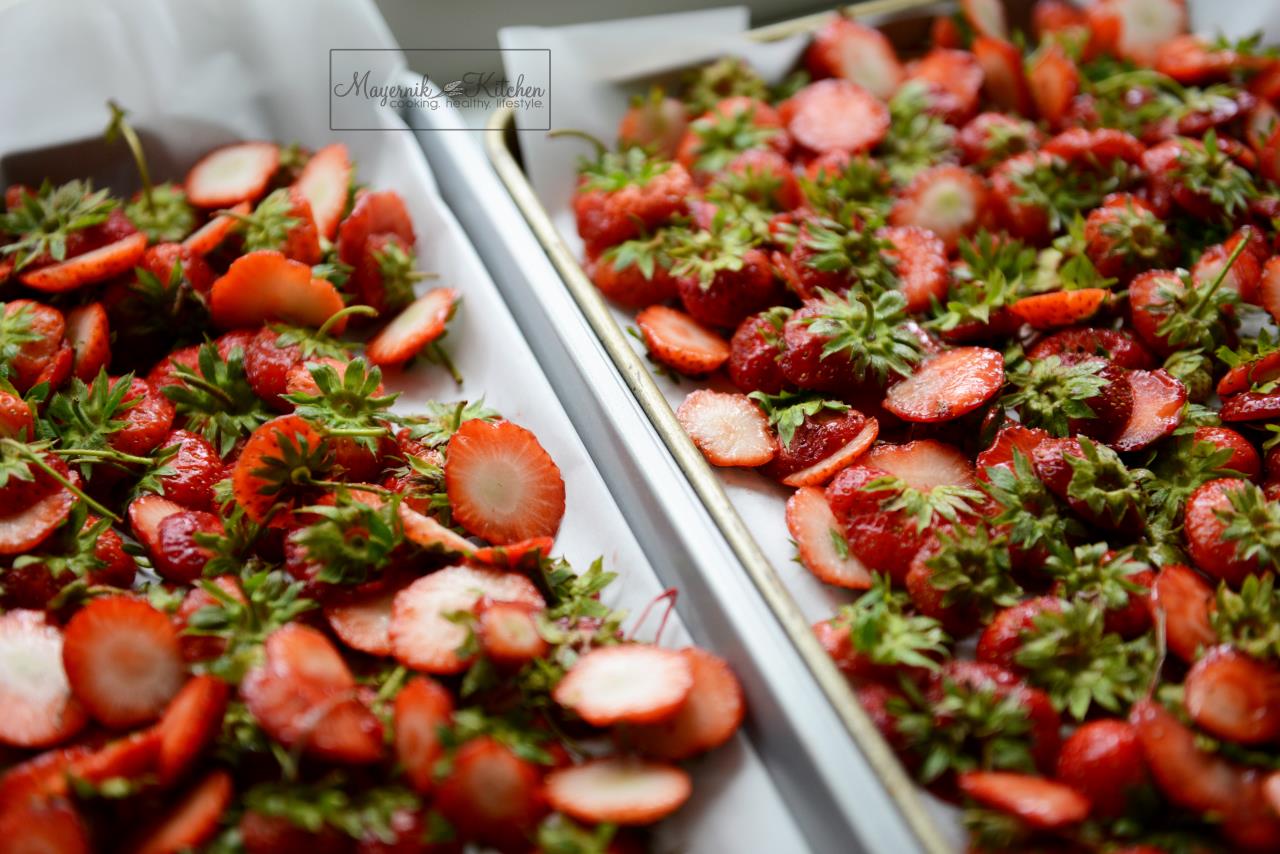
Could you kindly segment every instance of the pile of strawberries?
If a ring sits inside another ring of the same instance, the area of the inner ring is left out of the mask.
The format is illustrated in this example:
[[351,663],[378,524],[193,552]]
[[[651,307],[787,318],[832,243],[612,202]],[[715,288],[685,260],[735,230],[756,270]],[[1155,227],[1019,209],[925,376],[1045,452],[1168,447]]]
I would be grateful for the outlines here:
[[711,379],[679,406],[679,419],[711,464],[752,468],[792,489],[785,515],[801,561],[817,578],[860,595],[814,628],[907,768],[934,793],[961,806],[973,850],[1153,852],[1280,849],[1280,454],[1280,53],[1251,38],[1232,42],[1189,35],[1183,0],[1038,0],[1028,33],[1011,33],[998,0],[970,0],[933,24],[931,47],[908,61],[882,33],[845,18],[830,21],[814,36],[801,70],[774,87],[731,58],[696,71],[677,98],[658,91],[634,103],[619,127],[619,147],[583,163],[573,203],[591,277],[608,298],[629,308],[658,370]]
[[[690,777],[677,763],[728,741],[744,717],[741,687],[722,659],[698,649],[672,650],[637,641],[599,595],[615,576],[597,563],[581,575],[550,554],[566,505],[561,472],[533,434],[478,402],[429,403],[413,414],[395,413],[381,377],[418,357],[454,370],[441,343],[459,294],[438,287],[415,299],[414,227],[400,195],[359,186],[344,145],[309,152],[255,141],[217,149],[195,164],[183,184],[152,185],[136,133],[115,105],[108,139],[124,139],[137,161],[144,189],[122,200],[83,182],[7,189],[0,236],[0,570],[0,848],[12,852],[429,852],[480,844],[504,851],[598,852],[640,849],[645,826],[677,810],[690,795]],[[335,336],[358,323],[371,335],[364,345]]]

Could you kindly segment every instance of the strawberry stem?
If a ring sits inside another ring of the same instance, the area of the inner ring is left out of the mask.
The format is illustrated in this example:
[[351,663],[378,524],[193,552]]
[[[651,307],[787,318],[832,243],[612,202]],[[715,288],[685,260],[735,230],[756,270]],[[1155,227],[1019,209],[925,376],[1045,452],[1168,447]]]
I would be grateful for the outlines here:
[[182,383],[189,386],[193,386],[216,398],[233,410],[237,407],[237,403],[226,391],[217,385],[194,373],[190,372],[182,377]]
[[111,113],[111,119],[105,132],[106,141],[110,143],[118,137],[123,137],[135,162],[143,185],[142,194],[148,212],[154,212],[155,208],[152,193],[152,184],[141,141],[136,132],[126,119],[127,111],[112,99],[108,99],[107,105]]
[[89,496],[48,464],[41,456],[19,441],[8,438],[1,440],[5,446],[12,449],[65,488],[97,513],[116,522],[120,522],[121,518],[111,510]]
[[428,354],[431,360],[437,362],[449,372],[456,385],[462,386],[464,382],[463,377],[453,361],[439,341],[438,340],[431,343],[427,348]]
[[564,138],[574,138],[583,140],[591,144],[596,150],[597,157],[602,157],[609,151],[608,146],[597,137],[585,131],[574,129],[558,129],[547,132],[548,137],[553,139]]
[[371,306],[365,305],[352,305],[346,307],[330,316],[317,330],[317,335],[323,336],[329,334],[332,327],[342,318],[357,316],[377,317],[378,311]]
[[130,454],[110,449],[70,448],[50,449],[57,455],[79,459],[83,458],[107,460],[140,465],[150,465],[155,461],[151,458]]
[[1221,286],[1237,259],[1246,247],[1248,242],[1246,238],[1242,237],[1210,285],[1198,298],[1189,311],[1190,315],[1198,317],[1204,307]]

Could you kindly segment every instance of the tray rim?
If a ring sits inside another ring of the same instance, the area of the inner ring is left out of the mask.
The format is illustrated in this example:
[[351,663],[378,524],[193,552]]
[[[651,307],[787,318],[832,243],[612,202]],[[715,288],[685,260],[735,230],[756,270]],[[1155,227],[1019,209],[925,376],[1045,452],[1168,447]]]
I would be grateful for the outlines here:
[[[501,108],[492,112],[482,132],[483,146],[490,163],[543,248],[578,307],[674,459],[796,649],[849,734],[923,850],[935,854],[953,851],[934,817],[925,807],[917,785],[862,707],[848,681],[818,641],[803,613],[729,498],[717,475],[680,425],[673,410],[601,294],[560,235],[511,148],[515,140],[514,109]],[[770,41],[808,32],[835,16],[880,17],[938,6],[938,0],[871,0],[858,6],[837,8],[750,31],[751,38]]]

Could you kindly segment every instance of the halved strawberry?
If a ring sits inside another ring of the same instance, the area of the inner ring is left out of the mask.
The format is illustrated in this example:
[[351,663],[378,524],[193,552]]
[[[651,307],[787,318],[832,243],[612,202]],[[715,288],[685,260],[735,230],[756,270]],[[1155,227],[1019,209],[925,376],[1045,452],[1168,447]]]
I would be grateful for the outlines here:
[[293,186],[310,204],[312,215],[320,235],[327,240],[332,240],[336,233],[341,215],[346,205],[353,169],[346,146],[341,143],[333,143],[318,150],[310,158]]
[[74,351],[73,375],[85,382],[89,382],[110,362],[110,332],[107,314],[100,302],[91,302],[70,311],[66,316],[66,336]]
[[543,611],[541,607],[522,602],[506,602],[481,599],[476,608],[476,623],[475,630],[481,647],[486,657],[498,664],[518,667],[532,660],[546,655],[549,646],[539,632],[536,615]]
[[960,7],[965,18],[977,33],[981,36],[999,39],[1007,39],[1009,35],[1008,25],[1003,4],[998,0],[962,0]]
[[412,247],[416,240],[411,219],[403,199],[394,190],[360,193],[351,212],[339,225],[337,242],[339,257],[343,262],[354,266],[359,262],[365,246],[371,236],[384,233],[396,234],[407,246]]
[[621,757],[608,757],[553,771],[547,777],[545,785],[546,798],[553,808],[575,819],[593,824],[605,822],[626,825],[645,825],[661,820],[681,807],[693,791],[688,773],[674,766]]
[[544,557],[549,557],[555,542],[553,537],[536,537],[504,545],[482,547],[474,550],[468,558],[473,562],[478,563],[509,571],[523,571],[535,566],[538,560]]
[[1174,804],[1199,811],[1226,814],[1233,810],[1243,788],[1239,769],[1217,755],[1204,752],[1197,746],[1195,734],[1155,701],[1143,700],[1133,705],[1129,718],[1136,730],[1151,772],[1164,793]]
[[824,582],[849,589],[868,589],[871,584],[870,574],[860,560],[851,553],[843,531],[828,502],[824,491],[814,486],[804,486],[791,496],[786,505],[786,519],[788,530],[796,546],[800,561],[811,573]]
[[1210,615],[1214,605],[1214,591],[1195,571],[1184,565],[1172,564],[1162,568],[1155,579],[1149,601],[1154,620],[1163,623],[1168,649],[1185,662],[1194,662],[1200,651],[1217,642],[1217,635],[1211,624]]
[[382,726],[370,710],[357,698],[355,681],[345,662],[329,640],[317,630],[299,623],[290,623],[268,635],[264,647],[264,660],[247,673],[241,685],[241,692],[250,713],[267,734],[287,748],[332,761],[353,764],[375,763],[382,755],[383,737]]
[[745,705],[741,685],[726,661],[710,652],[690,646],[681,652],[689,661],[693,678],[693,686],[686,701],[669,720],[660,723],[632,727],[629,732],[633,743],[643,753],[671,761],[683,760],[713,749],[727,742],[740,727],[745,713]]
[[32,798],[7,802],[0,812],[0,839],[4,840],[6,849],[14,854],[90,854],[94,849],[87,827],[71,803],[61,799],[53,800]]
[[475,548],[473,543],[430,516],[413,509],[406,503],[400,503],[399,512],[406,539],[415,544],[430,551],[450,552],[462,555],[471,555]]
[[1085,819],[1090,811],[1090,803],[1080,792],[1065,784],[1037,776],[1010,772],[972,771],[960,774],[957,781],[961,791],[981,804],[1013,815],[1032,827],[1044,829],[1057,829],[1077,824]]
[[[223,329],[255,327],[271,320],[301,326],[318,327],[344,308],[342,297],[329,281],[312,277],[311,268],[272,250],[260,250],[243,255],[235,260],[225,274],[214,282],[210,294],[210,311],[214,324]],[[334,323],[332,330],[337,335],[345,325],[345,316]]]
[[183,240],[182,245],[183,249],[199,256],[207,255],[219,246],[222,242],[235,228],[238,221],[237,217],[246,215],[252,210],[248,202],[242,202],[228,209],[228,214],[215,215],[199,229]]
[[179,779],[191,768],[220,732],[229,694],[227,683],[212,675],[199,675],[190,679],[172,700],[156,726],[159,736],[159,745],[155,768],[161,785],[168,785]]
[[18,439],[24,441],[32,440],[35,435],[35,429],[34,418],[31,407],[27,402],[17,395],[6,391],[0,391],[0,437]]
[[522,575],[466,566],[451,566],[418,579],[396,595],[393,604],[390,634],[393,655],[404,665],[427,673],[448,674],[462,672],[470,664],[470,658],[458,653],[468,635],[467,627],[449,619],[449,615],[461,611],[471,611],[482,596],[501,601],[522,602],[545,608],[545,601],[531,581]]
[[138,263],[146,249],[148,237],[140,232],[135,232],[112,243],[57,263],[23,273],[18,277],[25,286],[47,293],[61,293],[97,283],[129,271]]
[[189,789],[168,811],[141,833],[137,841],[127,849],[136,854],[176,854],[183,851],[198,850],[217,833],[223,815],[230,805],[234,795],[234,785],[230,774],[224,770],[214,770]]
[[446,688],[436,681],[424,676],[415,676],[408,681],[396,697],[393,710],[394,746],[397,760],[404,769],[406,778],[415,791],[427,795],[435,789],[435,765],[445,750],[440,731],[451,723],[454,706],[452,696]]
[[[862,418],[860,427],[847,441],[802,468],[789,471],[781,477],[781,482],[790,487],[822,486],[842,470],[860,458],[874,444],[879,432],[879,424],[876,418]],[[804,440],[802,433],[808,422],[796,431],[791,447],[780,446],[778,455],[765,471],[769,476],[777,477],[782,463],[800,459],[802,451],[807,451],[804,460],[808,461],[807,450],[798,447]],[[847,415],[837,422],[842,425],[852,420]],[[824,435],[819,442],[822,447],[828,446]],[[843,434],[843,430],[837,430],[837,436]]]
[[1060,291],[1023,297],[1012,304],[1009,308],[1019,319],[1037,329],[1050,329],[1073,325],[1086,320],[1094,315],[1103,304],[1110,292],[1101,288],[1086,288],[1072,291]]
[[693,686],[692,669],[689,660],[678,652],[647,644],[634,643],[593,649],[575,662],[553,691],[553,699],[561,706],[571,710],[593,726],[609,726],[620,723],[656,723],[667,719],[676,712],[687,699]]
[[[1231,369],[1220,379],[1216,389],[1219,396],[1224,398],[1247,391],[1255,385],[1266,384],[1280,378],[1280,351],[1276,351],[1260,358],[1237,366]],[[1280,264],[1276,270],[1280,273]]]
[[1015,450],[1030,461],[1035,448],[1044,440],[1051,438],[1051,434],[1039,428],[1029,428],[1016,424],[1007,424],[998,431],[990,446],[978,454],[975,460],[975,469],[980,480],[989,480],[986,470],[1001,465],[1012,470]]
[[401,365],[444,334],[446,325],[453,315],[459,300],[459,292],[450,288],[437,288],[429,291],[408,306],[366,345],[366,357],[372,364],[383,366]]
[[17,299],[4,303],[3,313],[7,324],[11,324],[15,332],[26,333],[15,336],[15,351],[8,361],[12,369],[11,380],[19,392],[24,393],[36,384],[52,362],[56,360],[65,332],[65,318],[60,310],[42,303],[24,299]]
[[1105,328],[1075,327],[1054,332],[1042,338],[1027,350],[1027,358],[1037,361],[1053,355],[1062,357],[1081,356],[1102,357],[1121,368],[1146,370],[1155,367],[1155,357],[1129,333]]
[[921,364],[911,376],[890,388],[884,400],[885,409],[906,421],[928,423],[948,421],[978,409],[998,393],[1004,384],[1003,355],[997,351],[981,347],[962,347],[947,351]]
[[983,71],[974,55],[965,50],[934,48],[908,67],[908,79],[925,81],[931,88],[931,109],[941,115],[950,123],[958,126],[972,118],[977,111],[983,79]]
[[908,312],[920,312],[945,299],[950,283],[950,271],[943,242],[931,229],[915,225],[884,226],[877,235],[888,242],[883,254],[895,263],[899,289],[906,295]]
[[1037,113],[1053,127],[1062,124],[1079,89],[1080,75],[1078,68],[1060,45],[1055,40],[1043,43],[1030,60],[1027,71],[1027,81]]
[[851,81],[882,100],[887,100],[902,82],[905,73],[892,44],[882,32],[842,16],[837,16],[824,25],[813,37],[805,57],[806,63],[816,78],[837,77]]
[[1280,416],[1280,393],[1243,392],[1224,399],[1219,414],[1223,421],[1233,423],[1237,422],[1266,421]]
[[[265,466],[279,463],[288,457],[314,455],[325,446],[326,439],[313,424],[296,415],[286,415],[272,419],[255,430],[245,443],[232,471],[233,495],[248,517],[259,524],[265,522],[270,518],[273,525],[285,525],[287,515],[297,501],[296,496],[275,492],[273,484],[264,477],[263,470]],[[282,502],[286,512],[272,515],[273,506]]]
[[1259,744],[1273,742],[1280,734],[1280,672],[1228,646],[1221,646],[1211,649],[1197,660],[1184,680],[1184,704],[1187,712],[1198,726],[1216,736],[1241,744]]
[[885,104],[874,95],[851,81],[840,79],[829,79],[815,82],[803,88],[779,107],[779,114],[795,142],[815,154],[836,150],[855,152],[868,151],[883,139],[889,128],[889,112]]
[[63,648],[63,663],[72,692],[94,719],[110,727],[125,727],[155,720],[183,685],[185,666],[177,633],[168,617],[145,602],[128,596],[110,596],[92,600],[74,615],[65,628]]
[[1064,741],[1059,755],[1055,777],[1088,798],[1096,815],[1111,817],[1124,813],[1131,800],[1148,781],[1145,762],[1135,728],[1126,721],[1111,719],[1087,721]]
[[1090,21],[1093,26],[1095,18],[1112,18],[1118,27],[1115,47],[1121,56],[1140,65],[1150,65],[1155,62],[1159,48],[1172,39],[1187,32],[1188,18],[1184,0],[1104,0],[1098,4],[1097,14],[1090,10]]
[[158,541],[155,550],[150,553],[155,571],[167,580],[180,583],[194,583],[203,575],[205,567],[213,553],[196,539],[202,535],[216,536],[223,533],[223,524],[219,517],[206,511],[184,509],[162,519],[156,532]]
[[1196,427],[1193,436],[1194,441],[1212,444],[1218,448],[1231,451],[1231,456],[1223,466],[1224,469],[1238,472],[1250,479],[1256,479],[1262,470],[1262,461],[1253,445],[1244,435],[1228,427],[1208,426]]
[[358,589],[338,596],[324,604],[324,614],[335,635],[345,644],[353,649],[373,655],[388,656],[392,653],[390,630],[394,599],[401,590],[408,586],[412,579],[407,577],[397,577],[389,579],[382,579],[383,583],[366,590]]
[[156,387],[146,380],[134,376],[123,400],[132,402],[119,419],[123,424],[108,437],[108,443],[116,450],[136,455],[146,455],[159,446],[170,433],[176,415],[173,403]]
[[167,517],[185,510],[183,506],[161,496],[153,494],[144,494],[130,502],[127,511],[128,520],[133,534],[149,553],[153,555],[159,553],[160,538],[159,533],[161,522]]
[[765,415],[746,395],[699,389],[690,393],[679,407],[676,414],[680,424],[709,462],[718,466],[756,467],[768,463],[777,454],[777,444]]
[[972,50],[983,71],[983,87],[989,99],[999,107],[1023,116],[1031,116],[1034,110],[1034,103],[1024,70],[1022,53],[1015,44],[1003,38],[981,35],[974,39]]
[[683,312],[661,305],[655,305],[642,310],[635,318],[651,358],[685,375],[699,375],[709,373],[721,367],[729,358],[730,348],[724,339]]
[[204,208],[226,208],[244,201],[253,202],[263,195],[279,163],[279,147],[273,144],[264,142],[247,142],[226,146],[212,151],[195,164],[186,176],[185,187],[188,200],[193,206]]
[[[959,239],[975,231],[984,220],[987,210],[987,192],[985,184],[979,176],[964,167],[952,164],[944,164],[921,171],[900,194],[890,213],[890,221],[896,225],[913,225],[928,229],[942,239],[948,250],[953,250]],[[928,305],[911,309],[920,310]]]
[[[70,491],[45,473],[33,468],[33,478],[29,481],[21,481],[11,478],[3,491],[3,504],[0,508],[0,555],[18,555],[28,552],[50,537],[57,528],[70,514],[76,499]],[[71,471],[59,458],[50,454],[42,458],[44,463],[59,474],[63,480],[71,480]]]
[[5,711],[0,717],[0,743],[23,748],[46,747],[66,740],[84,727],[88,716],[72,694],[62,664],[63,633],[57,626],[48,622],[43,611],[14,610],[0,616],[0,707]]
[[1128,372],[1125,378],[1133,393],[1133,404],[1129,418],[1114,440],[1110,443],[1117,451],[1126,452],[1139,450],[1173,433],[1181,423],[1188,394],[1185,386],[1178,380],[1163,370],[1148,371],[1134,370]]
[[620,149],[636,146],[645,148],[668,160],[674,158],[680,142],[687,130],[689,121],[688,111],[684,103],[676,98],[664,96],[660,88],[655,88],[648,97],[635,98],[619,123],[617,134]]
[[546,809],[541,788],[541,770],[535,765],[519,757],[508,747],[489,736],[481,736],[464,743],[452,756],[448,774],[437,787],[434,805],[462,838],[512,851],[527,845],[529,836]]

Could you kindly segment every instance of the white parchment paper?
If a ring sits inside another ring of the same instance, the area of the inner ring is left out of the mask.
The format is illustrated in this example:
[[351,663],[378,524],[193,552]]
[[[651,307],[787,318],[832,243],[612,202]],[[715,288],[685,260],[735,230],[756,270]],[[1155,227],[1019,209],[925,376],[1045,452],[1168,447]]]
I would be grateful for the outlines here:
[[[414,222],[420,266],[441,276],[437,283],[460,289],[464,301],[445,341],[466,381],[459,389],[443,370],[426,364],[388,378],[388,387],[403,393],[396,408],[409,412],[426,399],[484,398],[507,416],[533,430],[559,465],[567,484],[567,511],[556,548],[581,568],[602,553],[607,567],[621,574],[611,593],[614,603],[637,614],[662,588],[474,249],[438,194],[428,166],[412,135],[392,112],[370,108],[369,124],[384,131],[333,132],[328,129],[329,53],[330,48],[394,48],[395,42],[371,3],[364,0],[118,0],[88,3],[74,0],[31,0],[0,12],[0,81],[0,163],[25,152],[98,136],[108,119],[104,101],[112,97],[130,109],[135,125],[162,143],[154,163],[172,163],[172,171],[156,179],[181,179],[187,167],[209,147],[237,139],[269,139],[318,147],[336,140],[348,145],[363,181],[377,188],[395,189],[405,198]],[[695,781],[693,801],[658,830],[660,851],[805,851],[803,840],[752,746],[741,736],[725,748],[692,764]],[[674,615],[663,641],[673,646],[689,643],[685,629]],[[115,166],[107,177],[132,174]]]

